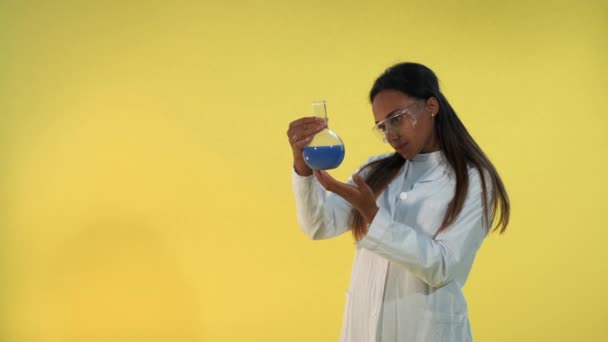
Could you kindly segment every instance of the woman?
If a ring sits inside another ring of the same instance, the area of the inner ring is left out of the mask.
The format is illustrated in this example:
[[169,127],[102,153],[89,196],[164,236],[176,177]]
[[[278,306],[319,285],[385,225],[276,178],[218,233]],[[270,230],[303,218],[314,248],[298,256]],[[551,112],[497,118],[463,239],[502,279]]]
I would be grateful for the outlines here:
[[293,187],[296,201],[298,222],[311,239],[327,239],[351,230],[357,246],[343,321],[341,341],[442,341],[472,341],[467,306],[462,290],[479,247],[498,216],[496,228],[504,233],[509,221],[510,207],[507,193],[495,168],[469,134],[440,90],[437,77],[429,68],[417,63],[402,63],[389,68],[375,81],[369,96],[376,123],[374,130],[395,149],[395,153],[373,157],[345,183],[337,181],[324,171],[312,171],[302,159],[302,150],[325,125],[321,119],[312,117],[302,118],[291,123],[287,132],[294,155]]

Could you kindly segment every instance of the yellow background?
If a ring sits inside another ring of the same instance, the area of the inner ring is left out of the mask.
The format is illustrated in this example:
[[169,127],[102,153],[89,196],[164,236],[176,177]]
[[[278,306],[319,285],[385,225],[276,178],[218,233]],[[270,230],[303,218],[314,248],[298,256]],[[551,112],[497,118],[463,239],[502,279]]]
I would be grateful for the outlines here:
[[10,342],[95,341],[337,341],[354,250],[350,234],[325,242],[310,241],[298,230],[291,188],[291,154],[285,133],[289,122],[310,112],[310,101],[327,98],[331,126],[344,140],[347,153],[343,166],[331,173],[343,180],[371,155],[387,151],[371,134],[373,119],[366,96],[373,81],[387,66],[406,60],[426,63],[439,75],[445,93],[469,130],[497,166],[511,196],[513,215],[507,235],[492,235],[481,248],[466,289],[475,341],[608,341],[608,233],[606,222],[608,119],[604,110],[608,91],[608,6],[606,1],[490,1],[445,2],[441,1],[272,1],[260,2],[0,1],[0,340]]

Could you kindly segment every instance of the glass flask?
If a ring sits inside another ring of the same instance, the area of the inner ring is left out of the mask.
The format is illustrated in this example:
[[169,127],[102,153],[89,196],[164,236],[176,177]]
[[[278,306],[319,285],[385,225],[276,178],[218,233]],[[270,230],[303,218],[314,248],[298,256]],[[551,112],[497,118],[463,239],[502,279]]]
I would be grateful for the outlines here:
[[[345,154],[345,150],[343,142],[336,133],[332,131],[328,127],[315,135],[310,143],[303,150],[303,155],[305,162],[311,169],[318,170],[327,170],[337,168],[343,161]],[[325,118],[327,124],[326,100],[312,102],[312,112],[313,116]]]

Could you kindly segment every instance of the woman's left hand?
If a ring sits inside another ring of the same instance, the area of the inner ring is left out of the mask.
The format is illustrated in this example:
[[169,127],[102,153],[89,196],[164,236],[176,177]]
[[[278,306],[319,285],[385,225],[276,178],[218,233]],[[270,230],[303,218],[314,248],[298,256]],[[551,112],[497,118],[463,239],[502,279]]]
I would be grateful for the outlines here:
[[314,170],[313,173],[322,186],[327,190],[337,194],[351,204],[356,209],[360,212],[366,222],[370,225],[379,209],[376,203],[376,197],[371,189],[358,173],[352,176],[356,186],[340,182],[335,179],[325,171],[319,170]]

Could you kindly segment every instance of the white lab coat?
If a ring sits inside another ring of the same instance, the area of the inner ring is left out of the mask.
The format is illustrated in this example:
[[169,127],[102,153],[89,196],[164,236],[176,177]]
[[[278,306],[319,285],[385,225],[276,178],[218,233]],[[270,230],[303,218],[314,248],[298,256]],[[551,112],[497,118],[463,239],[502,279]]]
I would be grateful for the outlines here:
[[[477,252],[488,231],[482,216],[481,184],[479,174],[474,168],[469,167],[469,188],[463,209],[453,224],[435,238],[432,237],[440,226],[455,189],[455,177],[441,151],[417,155],[412,161],[407,161],[397,176],[376,200],[379,210],[370,226],[367,236],[357,243],[349,289],[347,293],[340,341],[351,342],[365,341],[426,342],[466,342],[472,340],[466,303],[462,290]],[[350,204],[337,195],[326,191],[314,176],[303,177],[293,172],[292,180],[296,203],[298,222],[305,233],[312,239],[328,239],[349,231],[348,220],[351,208]],[[491,190],[486,172],[486,183],[490,194]],[[371,157],[369,162],[388,155]],[[347,182],[353,184],[352,177]]]

